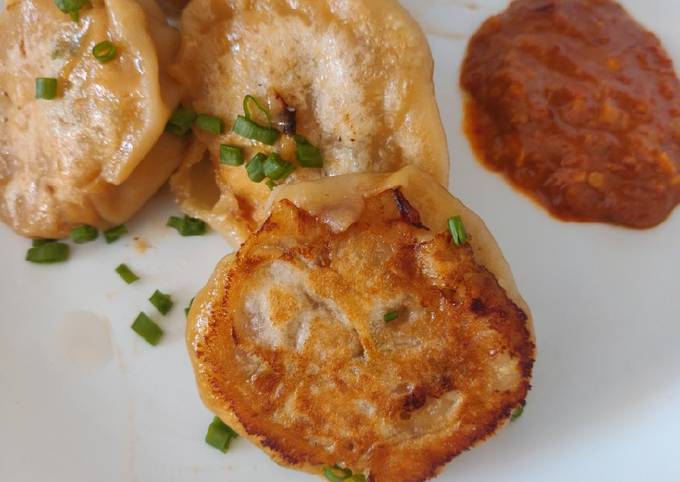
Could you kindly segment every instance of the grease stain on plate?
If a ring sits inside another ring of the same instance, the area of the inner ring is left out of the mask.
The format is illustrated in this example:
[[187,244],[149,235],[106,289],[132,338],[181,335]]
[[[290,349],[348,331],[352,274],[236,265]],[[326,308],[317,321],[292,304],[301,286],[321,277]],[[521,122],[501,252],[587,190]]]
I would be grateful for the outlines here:
[[113,348],[111,336],[111,322],[106,318],[87,311],[66,312],[61,322],[57,326],[55,339],[57,351],[57,356],[70,364],[83,369],[97,369],[107,364],[113,357]]
[[151,244],[146,240],[140,236],[134,236],[133,240],[133,244],[134,248],[138,253],[143,254],[151,247]]

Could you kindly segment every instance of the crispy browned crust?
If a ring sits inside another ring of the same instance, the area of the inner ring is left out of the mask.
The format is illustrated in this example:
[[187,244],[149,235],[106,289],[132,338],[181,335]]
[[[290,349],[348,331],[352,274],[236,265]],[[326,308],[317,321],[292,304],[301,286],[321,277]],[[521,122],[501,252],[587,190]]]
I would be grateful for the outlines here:
[[[236,256],[224,260],[194,304],[188,324],[187,340],[203,401],[222,419],[266,450],[278,463],[319,474],[323,465],[341,464],[368,476],[371,481],[419,482],[434,476],[451,458],[494,433],[524,401],[529,388],[535,350],[527,312],[500,286],[494,274],[478,262],[475,245],[478,229],[472,228],[470,245],[456,247],[442,226],[425,226],[405,189],[390,187],[366,197],[357,219],[346,229],[333,231],[325,221],[286,200],[278,202],[263,228],[246,242]],[[381,316],[392,309],[401,312],[398,319],[385,324]],[[303,329],[305,313],[309,332],[302,346],[299,342]],[[275,327],[283,327],[284,336],[277,338]],[[251,301],[262,293],[266,302]]]

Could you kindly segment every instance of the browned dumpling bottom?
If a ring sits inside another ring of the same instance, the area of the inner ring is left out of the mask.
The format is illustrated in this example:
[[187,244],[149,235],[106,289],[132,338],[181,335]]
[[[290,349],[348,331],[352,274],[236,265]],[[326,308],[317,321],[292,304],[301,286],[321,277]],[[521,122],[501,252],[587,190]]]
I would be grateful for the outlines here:
[[196,301],[189,320],[188,343],[203,401],[223,420],[267,450],[279,463],[320,474],[324,466],[337,464],[367,476],[371,481],[416,482],[434,476],[448,460],[493,433],[526,399],[535,349],[526,312],[508,296],[493,274],[477,261],[472,245],[476,242],[474,228],[468,244],[457,246],[444,226],[424,226],[419,214],[398,186],[365,197],[360,215],[341,231],[285,199],[276,203],[268,220],[232,257],[224,259]]

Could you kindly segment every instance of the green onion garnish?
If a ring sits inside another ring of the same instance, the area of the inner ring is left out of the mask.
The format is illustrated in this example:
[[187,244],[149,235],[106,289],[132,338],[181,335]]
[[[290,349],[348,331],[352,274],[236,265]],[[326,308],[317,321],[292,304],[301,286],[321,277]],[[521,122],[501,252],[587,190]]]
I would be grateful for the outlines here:
[[32,247],[27,251],[26,260],[33,263],[44,264],[57,263],[66,261],[69,257],[70,250],[68,245],[60,242],[50,242],[43,245]]
[[185,316],[188,317],[188,315],[193,304],[195,298],[192,298],[189,303],[187,307],[186,307],[184,311],[185,311]]
[[58,241],[55,239],[33,239],[32,242],[32,247],[38,247],[47,244],[52,243]]
[[184,106],[180,105],[175,110],[166,124],[166,131],[178,136],[181,137],[185,136],[189,132],[198,115],[191,109]]
[[172,216],[167,220],[166,226],[176,229],[181,236],[199,236],[205,234],[207,229],[206,224],[202,220],[185,215],[183,218]]
[[246,95],[243,101],[243,108],[246,119],[251,120],[253,117],[250,110],[249,105],[251,102],[254,103],[258,110],[263,113],[267,120],[269,126],[271,126],[271,122],[272,120],[270,111],[259,102],[255,97],[251,95]]
[[181,236],[197,236],[204,235],[207,229],[205,222],[199,219],[187,216],[184,216],[184,227]]
[[220,163],[233,166],[241,166],[244,162],[244,157],[242,149],[238,147],[222,144],[220,146]]
[[131,327],[132,329],[149,343],[154,346],[158,344],[163,335],[163,330],[152,320],[144,313],[142,312],[137,317]]
[[234,132],[245,138],[252,139],[267,145],[274,145],[281,134],[275,129],[261,126],[243,116],[238,116],[233,129]]
[[524,409],[524,405],[517,407],[513,412],[510,419],[511,422],[515,422],[516,420],[522,416]]
[[293,164],[289,163],[288,164],[286,167],[286,169],[282,177],[282,179],[286,179],[288,176],[294,172],[296,168]]
[[264,162],[263,167],[264,175],[275,181],[283,178],[291,172],[291,164],[281,159],[279,155],[275,153],[271,153]]
[[222,134],[224,130],[224,124],[222,120],[218,117],[207,114],[199,113],[196,117],[195,123],[197,127],[201,129],[216,135]]
[[338,467],[337,464],[333,466],[328,466],[324,467],[323,472],[326,479],[332,482],[342,482],[348,479],[352,476],[352,470],[345,468]]
[[79,244],[83,244],[92,241],[96,240],[99,234],[97,228],[88,225],[84,225],[71,229],[70,237],[74,243]]
[[117,51],[115,46],[112,42],[107,40],[98,43],[93,47],[92,52],[93,56],[101,63],[106,63],[114,59]]
[[249,177],[251,181],[259,183],[265,178],[264,169],[264,162],[267,158],[266,154],[261,153],[257,153],[246,165],[246,170]]
[[181,234],[182,234],[184,227],[184,219],[176,216],[171,216],[166,223],[166,226],[171,227],[175,229]]
[[125,225],[119,225],[103,232],[107,244],[110,244],[116,241],[129,232]]
[[88,2],[88,0],[54,0],[55,5],[64,13],[69,14],[72,20],[77,22],[80,19],[79,12]]
[[209,427],[205,437],[205,442],[210,445],[225,453],[228,451],[232,440],[238,437],[237,433],[223,422],[220,418],[215,416]]
[[156,307],[161,314],[165,315],[173,308],[173,303],[170,295],[165,294],[158,290],[156,290],[149,299],[152,305]]
[[346,480],[348,481],[346,482],[366,482],[366,477],[362,474],[356,474]]
[[297,141],[300,136],[296,136],[296,156],[301,166],[309,168],[318,168],[323,167],[323,159],[319,148],[310,144],[303,138],[304,142]]
[[57,78],[36,78],[35,83],[35,95],[37,99],[53,100],[57,97]]
[[392,312],[385,313],[383,317],[384,321],[386,322],[390,322],[398,318],[399,316],[399,312],[397,311],[390,311]]
[[131,284],[140,279],[126,264],[120,264],[115,270],[119,275],[127,284]]
[[455,245],[460,246],[467,242],[467,236],[465,228],[461,216],[456,216],[448,219],[448,226],[452,237],[452,241]]
[[270,179],[267,179],[265,182],[265,183],[270,190],[273,190],[277,185],[275,182]]

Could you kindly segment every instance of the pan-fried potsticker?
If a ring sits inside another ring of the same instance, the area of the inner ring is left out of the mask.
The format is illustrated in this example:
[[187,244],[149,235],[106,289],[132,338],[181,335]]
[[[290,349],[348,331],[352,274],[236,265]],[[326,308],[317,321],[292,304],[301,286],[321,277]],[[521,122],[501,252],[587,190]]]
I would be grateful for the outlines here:
[[183,140],[164,132],[166,122],[179,99],[178,87],[165,71],[178,49],[179,33],[167,25],[163,14],[153,0],[95,0],[91,2],[39,0],[9,0],[0,18],[0,186],[0,218],[18,233],[32,237],[58,238],[66,235],[73,226],[87,224],[103,228],[124,222],[163,184],[178,165],[183,149]]
[[272,195],[270,217],[239,251],[221,261],[207,285],[195,300],[188,321],[187,341],[201,396],[208,407],[236,431],[260,446],[282,465],[320,474],[329,469],[362,476],[376,482],[418,482],[434,476],[448,460],[494,433],[526,399],[535,352],[529,310],[519,294],[498,246],[480,219],[426,175],[411,166],[393,175],[355,174],[287,186]]
[[242,242],[264,219],[266,201],[273,186],[356,172],[391,172],[412,163],[434,176],[439,183],[447,186],[448,156],[446,141],[435,100],[432,78],[433,64],[428,44],[419,26],[395,0],[258,0],[247,2],[232,0],[192,0],[182,16],[182,47],[179,60],[171,72],[183,84],[185,105],[199,115],[195,142],[171,184],[184,211],[204,220],[233,241]]

